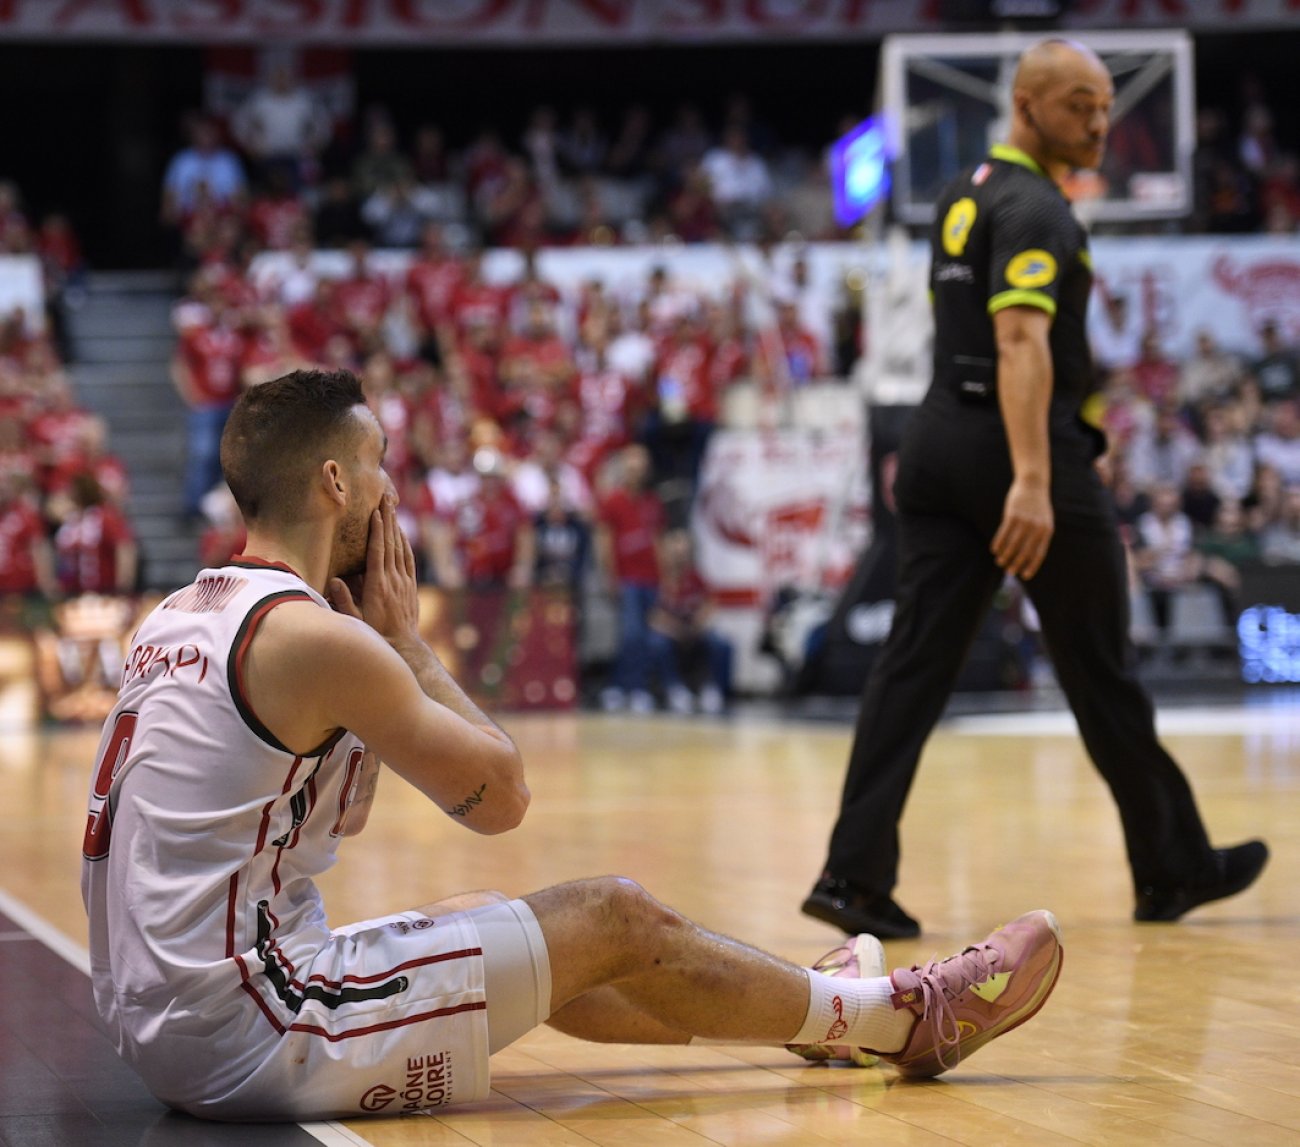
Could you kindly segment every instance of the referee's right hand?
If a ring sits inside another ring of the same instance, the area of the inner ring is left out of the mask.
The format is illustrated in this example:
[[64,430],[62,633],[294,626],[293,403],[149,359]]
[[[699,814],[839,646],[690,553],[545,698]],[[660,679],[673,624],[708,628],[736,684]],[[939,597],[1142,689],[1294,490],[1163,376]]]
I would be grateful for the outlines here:
[[1036,574],[1045,558],[1054,530],[1054,520],[1048,487],[1013,481],[1005,500],[1002,520],[990,548],[1000,568],[1022,580],[1029,580]]

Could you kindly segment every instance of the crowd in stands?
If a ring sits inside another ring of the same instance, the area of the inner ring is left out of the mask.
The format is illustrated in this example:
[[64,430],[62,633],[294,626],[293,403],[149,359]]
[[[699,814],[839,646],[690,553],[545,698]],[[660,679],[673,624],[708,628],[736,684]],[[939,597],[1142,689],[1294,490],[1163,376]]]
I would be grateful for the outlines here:
[[[505,284],[485,280],[481,252],[452,250],[440,224],[425,224],[421,247],[397,277],[380,272],[364,238],[349,242],[347,272],[339,279],[317,273],[309,234],[300,235],[284,273],[251,276],[246,232],[233,215],[223,241],[207,249],[175,314],[178,339],[172,374],[191,409],[185,515],[211,522],[200,543],[205,561],[220,561],[242,543],[219,484],[218,443],[226,416],[241,390],[303,365],[356,370],[388,436],[387,466],[400,493],[402,519],[417,549],[423,580],[448,589],[562,585],[579,592],[594,585],[614,591],[649,631],[661,540],[667,526],[683,527],[700,460],[732,384],[754,381],[775,389],[822,377],[830,371],[828,352],[801,320],[799,289],[807,283],[803,259],[792,260],[788,286],[762,326],[740,282],[712,297],[685,290],[663,266],[653,269],[633,297],[617,297],[593,280],[574,298],[563,296],[526,257],[520,278]],[[646,704],[647,691],[638,679],[605,694],[606,704]],[[716,706],[717,683],[702,693],[702,706]],[[685,684],[672,682],[676,706],[685,705]],[[620,663],[643,663],[641,646]],[[630,641],[635,629],[626,614],[621,630]]]
[[1225,621],[1236,617],[1242,568],[1253,563],[1300,564],[1300,350],[1284,338],[1276,321],[1266,319],[1257,333],[1257,349],[1248,354],[1220,347],[1208,331],[1198,331],[1194,353],[1179,361],[1163,352],[1158,336],[1131,320],[1127,300],[1119,295],[1100,300],[1093,313],[1092,341],[1101,384],[1092,408],[1110,442],[1111,491],[1132,557],[1135,580],[1148,592],[1158,629],[1168,630],[1173,595],[1191,585],[1208,584],[1220,593]]
[[[334,123],[286,67],[279,67],[223,122],[201,114],[189,121],[190,145],[175,156],[166,174],[162,219],[175,230],[184,258],[196,261],[229,214],[240,214],[263,247],[286,250],[305,227],[319,246],[341,246],[361,237],[380,247],[414,249],[427,222],[440,222],[457,244],[530,249],[547,246],[775,239],[794,233],[808,240],[846,238],[834,219],[823,147],[854,125],[854,115],[808,127],[800,140],[780,140],[743,93],[730,96],[715,116],[685,99],[670,114],[654,113],[642,102],[611,109],[534,107],[516,138],[489,124],[454,147],[443,124],[433,120],[401,126],[385,107],[372,106],[354,123]],[[1182,230],[1200,233],[1293,233],[1300,229],[1300,158],[1282,142],[1259,82],[1246,76],[1235,123],[1217,104],[1199,112],[1194,167],[1195,205]],[[1139,170],[1158,162],[1156,143],[1121,126],[1115,132],[1114,158]]]
[[420,123],[405,140],[389,112],[376,106],[366,112],[355,129],[337,130],[288,70],[280,67],[224,123],[200,114],[188,122],[189,144],[173,158],[164,180],[163,221],[175,230],[184,259],[197,260],[230,214],[240,215],[263,247],[286,250],[307,226],[318,246],[342,246],[360,237],[387,249],[418,247],[426,222],[440,222],[457,243],[516,248],[677,241],[759,240],[797,232],[810,239],[838,238],[824,166],[807,148],[780,147],[741,94],[730,97],[717,123],[710,124],[698,106],[685,101],[667,123],[657,123],[645,105],[630,105],[607,127],[589,106],[562,118],[551,106],[536,106],[518,140],[506,140],[498,129],[486,126],[462,148],[452,149],[440,124]]
[[[547,245],[770,240],[790,234],[835,238],[820,162],[788,163],[743,98],[733,98],[716,126],[688,103],[662,125],[642,106],[627,107],[612,132],[587,108],[563,117],[541,106],[512,146],[490,128],[455,153],[433,123],[404,138],[383,110],[367,112],[351,149],[288,72],[276,72],[226,124],[202,115],[190,121],[191,143],[167,167],[160,215],[176,236],[188,288],[173,312],[178,341],[171,375],[190,409],[183,511],[205,565],[223,561],[243,546],[239,517],[221,483],[217,447],[229,408],[243,389],[305,365],[356,370],[388,436],[388,464],[425,581],[445,588],[558,586],[615,593],[623,638],[601,699],[608,708],[653,708],[652,680],[669,708],[717,710],[728,688],[729,652],[710,628],[707,585],[693,568],[685,527],[701,456],[733,385],[750,382],[769,392],[849,371],[862,349],[856,309],[832,321],[807,314],[806,265],[796,257],[757,306],[751,285],[739,279],[703,296],[674,281],[668,256],[633,293],[616,296],[597,280],[566,296],[539,274],[536,252]],[[1111,439],[1115,500],[1141,581],[1165,621],[1170,593],[1198,581],[1218,586],[1230,607],[1243,563],[1300,561],[1300,364],[1278,327],[1266,324],[1250,353],[1227,353],[1203,333],[1192,358],[1172,362],[1116,296],[1094,307],[1100,388],[1095,410]],[[5,323],[0,350],[0,591],[25,594],[128,591],[135,583],[136,553],[124,515],[125,471],[105,448],[103,421],[78,409],[58,358],[59,324],[37,335],[19,314]],[[1199,228],[1294,230],[1300,223],[1295,159],[1278,152],[1261,103],[1234,144],[1216,113],[1201,116]],[[0,250],[39,254],[52,300],[78,283],[82,262],[68,221],[56,213],[29,227],[14,188],[0,183]],[[483,247],[512,246],[524,252],[522,275],[506,285],[483,277]],[[411,259],[398,277],[379,272],[371,256],[375,247],[408,249]],[[322,276],[311,254],[329,246],[348,252],[343,277]],[[255,278],[252,263],[261,251],[286,252],[286,273]],[[690,650],[698,693],[687,688],[675,659]]]
[[[17,307],[0,317],[0,607],[6,620],[34,619],[42,606],[79,594],[119,594],[133,591],[137,584],[137,549],[125,509],[128,486],[125,464],[108,450],[105,420],[80,407],[58,351],[54,328]],[[0,183],[0,230],[6,252],[39,254],[46,271],[46,291],[57,292],[81,269],[76,241],[63,217],[49,216],[35,230],[28,225],[15,187]]]

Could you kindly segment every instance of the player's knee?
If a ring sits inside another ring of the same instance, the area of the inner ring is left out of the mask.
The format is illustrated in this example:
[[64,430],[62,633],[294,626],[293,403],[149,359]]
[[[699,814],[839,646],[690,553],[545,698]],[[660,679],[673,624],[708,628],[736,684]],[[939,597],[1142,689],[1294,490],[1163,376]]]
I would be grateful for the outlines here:
[[680,915],[657,900],[637,882],[629,878],[613,876],[598,878],[599,890],[603,917],[610,928],[631,943],[644,946],[653,938],[677,929],[685,922]]

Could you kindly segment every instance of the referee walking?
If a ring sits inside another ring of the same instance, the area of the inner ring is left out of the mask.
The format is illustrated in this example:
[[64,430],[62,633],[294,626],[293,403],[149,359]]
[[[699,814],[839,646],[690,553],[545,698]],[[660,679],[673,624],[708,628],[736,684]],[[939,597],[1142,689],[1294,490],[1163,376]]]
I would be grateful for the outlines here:
[[943,708],[995,592],[1008,572],[1021,580],[1040,618],[1045,644],[1088,751],[1119,807],[1136,894],[1136,920],[1169,921],[1206,902],[1239,892],[1255,880],[1269,854],[1260,840],[1221,850],[1211,847],[1187,780],[1156,738],[1152,705],[1137,680],[1129,627],[1125,559],[1109,500],[1094,464],[1105,442],[1077,413],[1092,383],[1085,315],[1092,279],[1086,233],[1057,185],[1072,168],[1095,169],[1101,161],[1114,93],[1110,73],[1091,49],[1053,38],[1026,50],[1017,65],[1009,140],[951,183],[939,198],[932,238],[931,284],[936,328],[932,385],[902,439],[895,490],[899,529],[899,578],[893,627],[865,686],[841,804],[824,873],[803,905],[803,912],[845,929],[891,939],[916,935],[920,926],[892,899],[899,859],[898,824],[923,746]]

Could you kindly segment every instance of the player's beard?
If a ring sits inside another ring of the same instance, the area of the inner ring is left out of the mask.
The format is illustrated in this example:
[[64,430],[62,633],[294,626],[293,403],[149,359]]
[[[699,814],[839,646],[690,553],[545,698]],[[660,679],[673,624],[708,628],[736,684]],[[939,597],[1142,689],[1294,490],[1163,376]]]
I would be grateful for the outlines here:
[[357,504],[339,526],[335,544],[334,576],[345,579],[365,574],[371,514]]

